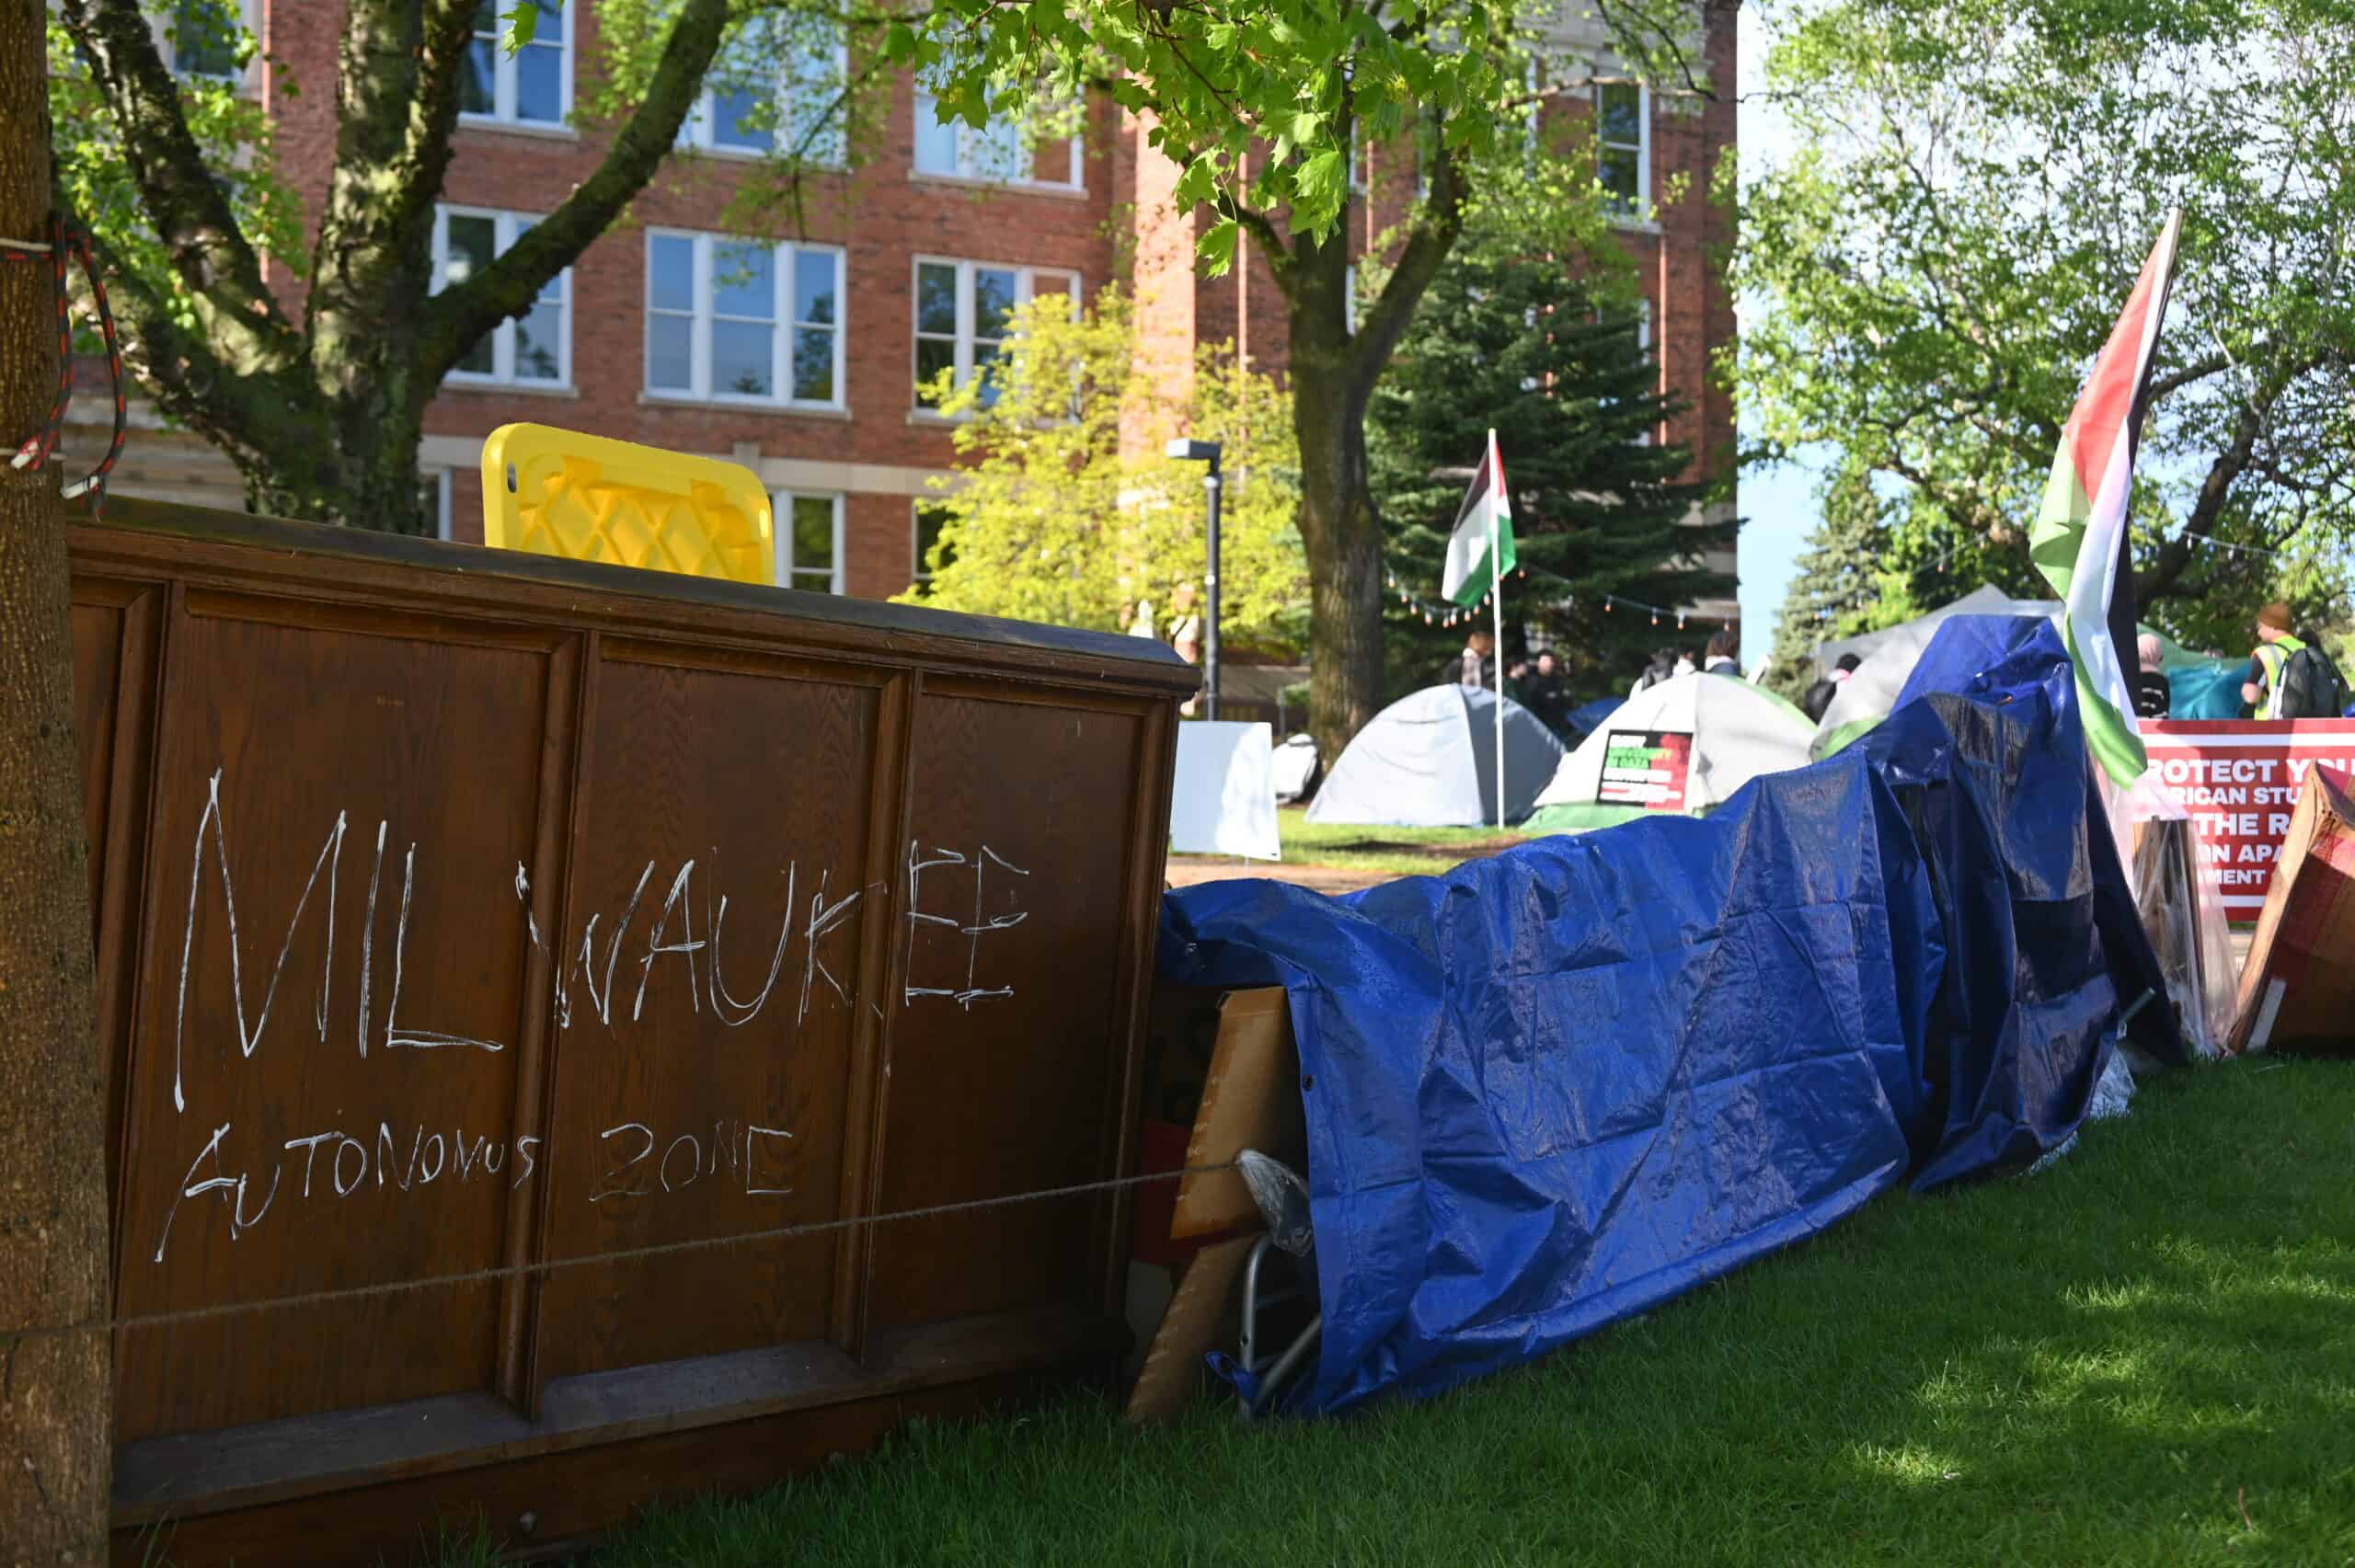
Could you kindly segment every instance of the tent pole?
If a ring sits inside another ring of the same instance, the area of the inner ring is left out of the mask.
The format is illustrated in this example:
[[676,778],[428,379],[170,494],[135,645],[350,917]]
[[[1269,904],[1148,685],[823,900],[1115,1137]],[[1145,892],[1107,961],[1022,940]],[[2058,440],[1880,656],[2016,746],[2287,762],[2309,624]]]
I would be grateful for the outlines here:
[[[1501,603],[1501,578],[1497,508],[1490,506],[1489,559],[1491,564],[1494,654],[1494,681],[1497,699],[1492,726],[1495,740],[1496,825],[1500,833],[1505,826],[1505,784],[1504,696],[1502,690],[1502,675],[1506,661]],[[1490,431],[1491,455],[1494,451],[1494,431]],[[1499,483],[1502,476],[1499,470],[1492,477]]]

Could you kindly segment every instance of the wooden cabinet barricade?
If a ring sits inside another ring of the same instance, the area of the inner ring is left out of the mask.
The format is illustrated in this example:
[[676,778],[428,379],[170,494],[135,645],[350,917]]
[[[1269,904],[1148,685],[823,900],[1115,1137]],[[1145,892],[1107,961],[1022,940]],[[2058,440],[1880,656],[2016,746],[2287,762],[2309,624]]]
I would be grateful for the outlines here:
[[119,1550],[132,1560],[166,1520],[174,1561],[373,1558],[443,1513],[481,1507],[497,1536],[546,1538],[608,1526],[655,1494],[758,1480],[875,1437],[894,1420],[1095,1361],[1116,1348],[1127,1207],[1119,1191],[956,1208],[1115,1177],[1130,1168],[1141,1028],[1165,852],[1175,709],[1196,673],[1154,643],[121,500],[72,532],[76,677],[111,1134]]

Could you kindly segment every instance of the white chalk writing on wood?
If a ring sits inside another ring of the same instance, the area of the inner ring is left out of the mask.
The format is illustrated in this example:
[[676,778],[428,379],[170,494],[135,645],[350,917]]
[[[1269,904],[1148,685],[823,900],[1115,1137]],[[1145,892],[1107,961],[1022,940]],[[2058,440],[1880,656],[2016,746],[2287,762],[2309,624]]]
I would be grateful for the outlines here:
[[[752,1024],[773,1000],[797,937],[802,945],[799,998],[787,1029],[797,1034],[830,990],[835,1005],[851,1006],[857,914],[869,887],[834,892],[832,867],[817,867],[814,890],[803,887],[798,860],[775,870],[784,887],[783,913],[764,976],[751,998],[737,996],[722,977],[722,937],[730,898],[715,869],[724,863],[718,848],[676,864],[659,906],[649,898],[662,863],[648,859],[598,943],[612,905],[588,910],[568,955],[562,931],[546,932],[535,916],[531,870],[517,859],[511,882],[530,949],[549,956],[547,1008],[559,1032],[573,1026],[576,991],[606,1031],[642,1022],[648,999],[677,982],[657,974],[665,956],[683,963],[689,1008],[735,1030]],[[290,1137],[240,1171],[235,1122],[215,1126],[175,1185],[152,1255],[160,1265],[186,1204],[220,1214],[232,1242],[287,1207],[491,1181],[517,1189],[546,1162],[542,1134],[493,1135],[384,1118]],[[219,768],[210,774],[192,841],[173,1046],[174,1108],[188,1113],[189,1013],[208,881],[222,921],[239,1061],[253,1062],[272,1021],[279,989],[307,919],[319,926],[314,1024],[321,1046],[330,1037],[340,905],[340,858],[351,823],[349,811],[337,811],[286,917],[279,952],[256,1001],[246,986],[230,826]],[[507,1050],[502,1040],[419,1026],[402,1018],[418,1008],[417,974],[406,960],[427,868],[416,839],[396,843],[388,818],[377,824],[356,953],[355,1051]],[[789,1196],[791,1129],[726,1118],[704,1129],[661,1130],[641,1121],[618,1122],[597,1139],[604,1159],[588,1200],[649,1199],[706,1185],[726,1169],[726,1189],[758,1197]],[[961,1008],[1014,995],[1011,985],[992,984],[983,941],[1024,924],[1030,910],[1010,907],[1012,891],[1031,875],[986,843],[966,853],[907,843],[909,927],[945,926],[963,940],[961,984],[907,984],[903,1003],[937,996]],[[379,905],[394,905],[385,871],[388,847],[399,852],[397,908],[388,907],[390,955],[376,949]],[[614,984],[626,946],[641,972],[625,1016],[615,1015]],[[972,877],[971,916],[962,914],[962,887],[931,887],[936,908],[924,906],[925,871]],[[704,878],[702,933],[693,919],[697,875]],[[636,942],[641,907],[648,909],[642,950]]]

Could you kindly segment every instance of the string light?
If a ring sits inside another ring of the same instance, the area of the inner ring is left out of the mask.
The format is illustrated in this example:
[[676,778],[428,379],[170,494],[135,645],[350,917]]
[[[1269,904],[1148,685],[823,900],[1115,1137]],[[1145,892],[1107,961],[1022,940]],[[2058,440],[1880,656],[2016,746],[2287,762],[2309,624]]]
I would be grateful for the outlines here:
[[[1424,600],[1406,587],[1394,569],[1384,567],[1384,583],[1409,612],[1419,616],[1426,624],[1448,627],[1468,621],[1495,603],[1498,596],[1494,588],[1483,592],[1471,606]],[[1685,629],[1691,618],[1733,624],[1726,617],[1702,615],[1686,608],[1661,606],[1623,595],[1598,594],[1603,613],[1613,613],[1621,606],[1648,614],[1653,626],[1660,625],[1662,616],[1674,616],[1678,629]],[[1517,565],[1512,576],[1521,581],[1540,578],[1568,587],[1572,579],[1538,568]],[[1576,594],[1564,592],[1552,607],[1559,609],[1575,607],[1578,601]]]

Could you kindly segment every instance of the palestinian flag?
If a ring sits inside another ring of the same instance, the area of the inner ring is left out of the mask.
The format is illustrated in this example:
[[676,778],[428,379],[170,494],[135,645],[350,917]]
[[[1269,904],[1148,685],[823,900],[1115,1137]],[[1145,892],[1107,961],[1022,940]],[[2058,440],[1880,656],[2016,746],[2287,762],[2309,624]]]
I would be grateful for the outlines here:
[[1447,545],[1442,591],[1448,601],[1467,606],[1476,604],[1494,584],[1515,569],[1517,560],[1509,500],[1495,431],[1489,430],[1485,455],[1469,486]]
[[2064,429],[2045,496],[2030,536],[2030,557],[2064,603],[2064,623],[2089,749],[2113,781],[2123,788],[2143,773],[2147,761],[2133,714],[2129,672],[2138,634],[2127,525],[2133,462],[2148,396],[2154,349],[2164,316],[2180,224],[2180,212],[2171,213]]

